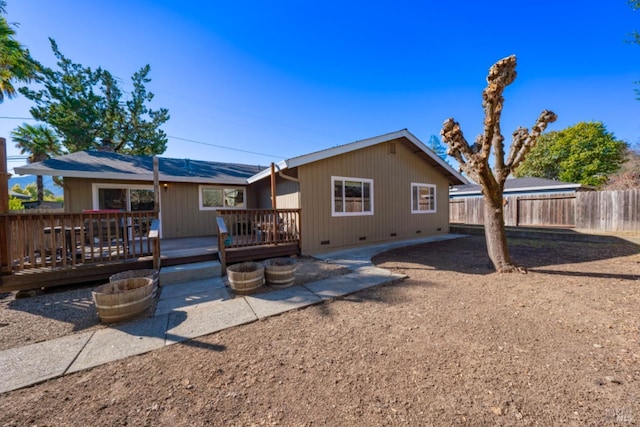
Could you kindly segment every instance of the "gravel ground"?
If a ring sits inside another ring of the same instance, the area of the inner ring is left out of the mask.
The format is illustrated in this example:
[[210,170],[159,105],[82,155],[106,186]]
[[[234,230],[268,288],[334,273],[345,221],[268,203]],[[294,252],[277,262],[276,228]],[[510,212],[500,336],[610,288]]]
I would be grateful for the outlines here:
[[[0,351],[5,349],[22,346],[71,334],[107,327],[100,323],[93,300],[91,291],[104,282],[49,289],[36,296],[24,298],[16,298],[17,292],[0,294]],[[345,274],[349,270],[309,257],[298,257],[295,278],[297,285],[336,275]],[[153,316],[155,305],[154,303],[141,317],[148,317]]]

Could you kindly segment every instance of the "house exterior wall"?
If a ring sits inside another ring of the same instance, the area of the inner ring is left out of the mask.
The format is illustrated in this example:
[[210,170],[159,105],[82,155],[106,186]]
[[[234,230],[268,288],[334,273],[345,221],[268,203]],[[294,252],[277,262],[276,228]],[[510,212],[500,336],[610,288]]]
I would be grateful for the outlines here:
[[[170,238],[216,235],[215,222],[216,210],[199,210],[199,183],[176,183],[169,182],[166,192],[161,184],[160,195],[160,210],[162,238]],[[120,185],[154,185],[151,182],[79,179],[78,178],[65,178],[64,192],[65,202],[65,212],[79,212],[86,210],[93,209],[92,194],[92,187],[94,183]],[[247,207],[252,208],[257,207],[256,196],[248,188],[245,192]],[[220,188],[234,188],[238,186],[221,185]]]
[[[276,176],[276,205],[278,209],[299,209],[299,183]],[[257,200],[257,208],[266,209],[271,209],[271,190],[270,179],[263,179],[263,180],[256,182],[251,188]]]
[[[449,229],[448,180],[412,151],[413,145],[395,141],[395,154],[391,153],[389,143],[383,143],[298,167],[300,185],[302,216],[302,252],[306,254],[341,247],[406,238],[447,233]],[[332,176],[373,179],[373,216],[331,216],[333,191],[331,181]],[[411,213],[411,182],[436,185],[436,213]]]

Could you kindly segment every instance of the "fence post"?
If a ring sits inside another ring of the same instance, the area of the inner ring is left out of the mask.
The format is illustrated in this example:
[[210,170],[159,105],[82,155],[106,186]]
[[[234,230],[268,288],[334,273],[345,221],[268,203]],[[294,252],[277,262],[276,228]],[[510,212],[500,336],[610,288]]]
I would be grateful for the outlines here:
[[[7,169],[6,142],[5,138],[0,137],[0,214],[5,214],[9,212],[9,202],[8,181],[9,177]],[[10,240],[8,237],[9,229],[9,221],[5,217],[0,224],[0,262],[2,270],[9,269],[11,265],[9,256],[10,252],[9,248]]]

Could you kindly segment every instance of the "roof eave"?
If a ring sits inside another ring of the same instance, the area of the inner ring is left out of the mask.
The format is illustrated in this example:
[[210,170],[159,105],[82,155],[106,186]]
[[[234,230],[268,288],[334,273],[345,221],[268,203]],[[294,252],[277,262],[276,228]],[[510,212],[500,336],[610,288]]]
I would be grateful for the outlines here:
[[[75,171],[32,168],[26,166],[14,168],[15,172],[21,175],[62,176],[63,177],[89,179],[140,181],[147,182],[153,181],[153,173],[141,174],[119,173],[89,172]],[[234,185],[247,185],[247,179],[239,179],[235,182],[232,180],[222,180],[214,178],[202,177],[189,177],[168,175],[159,173],[159,181],[186,183],[217,184]]]
[[[395,140],[403,137],[407,139],[416,146],[448,173],[442,174],[453,184],[466,184],[469,182],[464,177],[447,163],[436,155],[416,137],[406,129],[366,139],[304,155],[281,161],[276,165],[278,171],[290,168],[294,168],[340,155],[389,141]],[[252,183],[265,178],[270,175],[270,169],[268,168],[249,178],[248,182]]]
[[[271,172],[271,168],[269,167],[252,176],[247,179],[248,185],[258,181],[270,176]],[[276,170],[277,171],[281,171],[289,168],[288,160],[283,160],[274,165]]]

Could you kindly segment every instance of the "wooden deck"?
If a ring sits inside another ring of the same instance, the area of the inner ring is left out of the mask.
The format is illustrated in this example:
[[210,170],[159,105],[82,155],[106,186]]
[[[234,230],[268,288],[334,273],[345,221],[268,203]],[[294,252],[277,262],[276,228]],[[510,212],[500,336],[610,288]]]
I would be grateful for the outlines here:
[[[10,243],[1,244],[2,272],[0,279],[0,293],[106,280],[113,274],[128,270],[153,268],[220,259],[224,271],[226,265],[243,261],[257,261],[270,258],[300,254],[300,210],[248,210],[220,211],[219,219],[226,232],[222,240],[217,235],[171,239],[157,239],[157,212],[137,213],[133,212],[37,214],[0,214],[0,236]],[[91,227],[92,223],[121,224],[115,227]],[[53,233],[58,227],[61,233]]]
[[[112,275],[123,271],[137,269],[153,269],[153,256],[149,255],[133,259],[115,260],[107,260],[102,263],[80,264],[55,268],[47,267],[21,270],[9,275],[3,275],[0,287],[0,292],[42,288],[96,281],[107,280]],[[175,239],[161,239],[161,263],[166,266],[218,259],[216,236]]]

